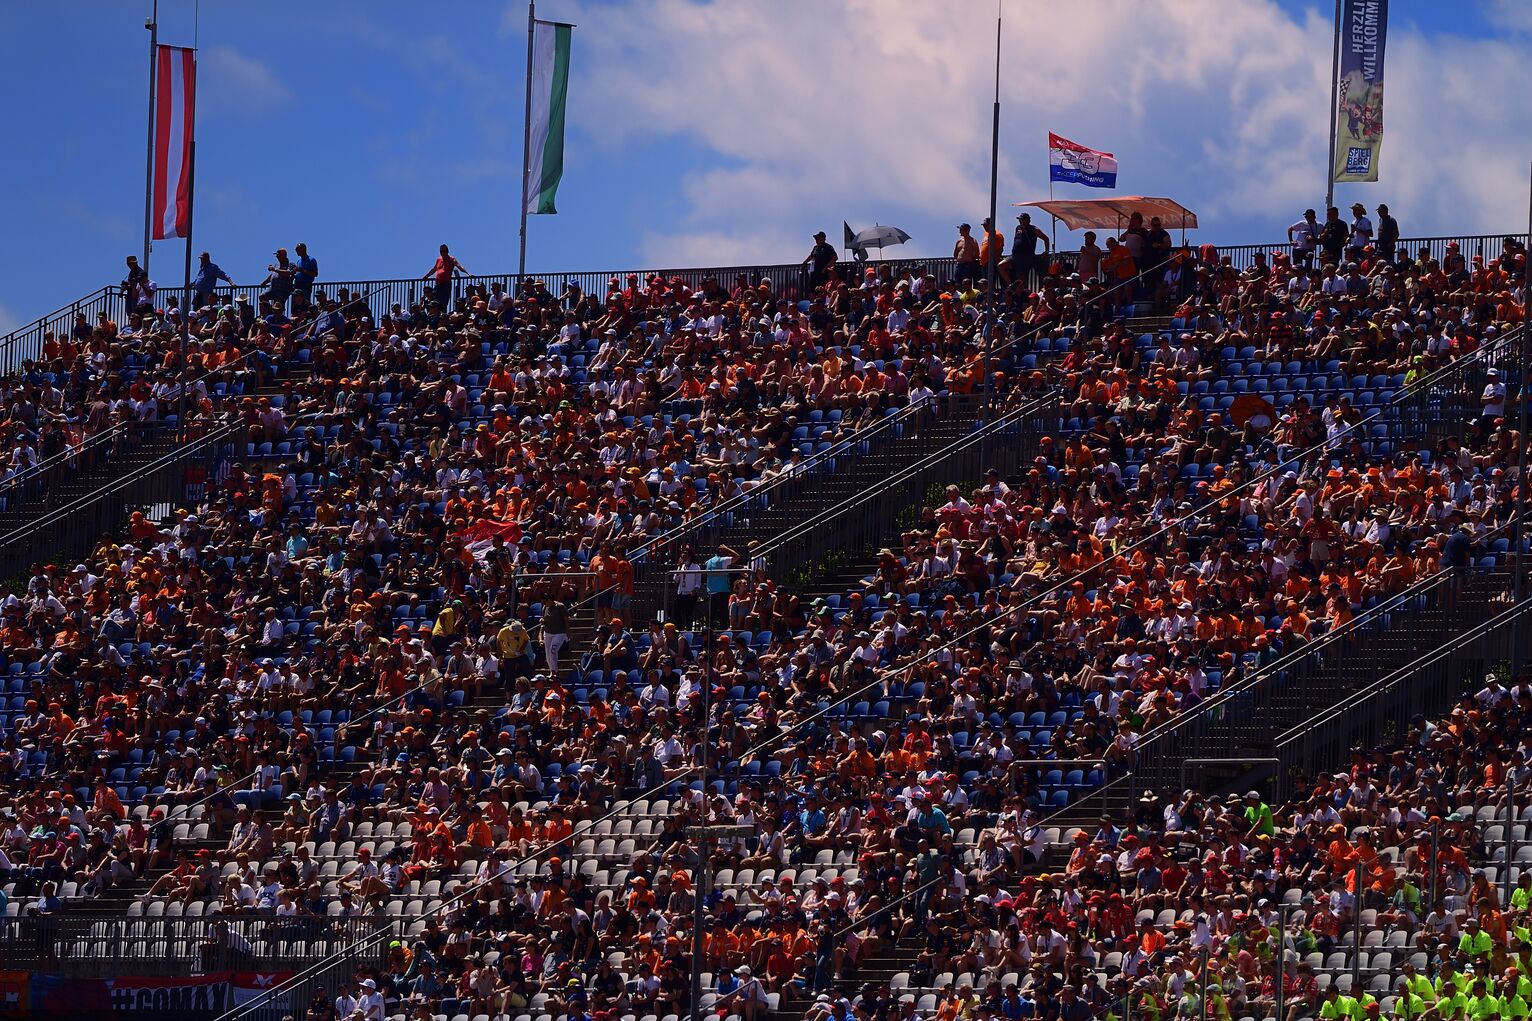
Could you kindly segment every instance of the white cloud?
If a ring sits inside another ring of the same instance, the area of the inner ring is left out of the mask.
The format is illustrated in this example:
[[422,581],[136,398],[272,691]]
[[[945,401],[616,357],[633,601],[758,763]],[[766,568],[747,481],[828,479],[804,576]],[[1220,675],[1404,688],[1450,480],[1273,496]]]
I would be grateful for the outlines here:
[[9,333],[20,325],[19,321],[13,313],[4,305],[0,305],[0,335],[4,335]]
[[[714,155],[697,169],[677,165],[674,184],[684,210],[674,223],[652,223],[639,245],[647,257],[660,260],[801,258],[810,229],[877,220],[909,228],[921,253],[942,250],[955,219],[978,220],[987,205],[994,10],[989,3],[934,4],[920,0],[781,0],[767,5],[712,0],[655,0],[635,6],[586,5],[578,12],[579,88],[571,90],[574,120],[613,159],[634,145],[679,138]],[[1105,0],[1061,5],[1044,0],[1007,0],[1002,67],[1001,204],[1047,195],[1045,133],[1049,128],[1118,154],[1123,192],[1178,196],[1201,215],[1205,236],[1224,241],[1275,239],[1301,208],[1323,200],[1332,24],[1325,13],[1290,14],[1271,0]],[[1532,111],[1518,102],[1529,73],[1513,48],[1501,41],[1419,36],[1397,21],[1389,38],[1387,123],[1380,185],[1341,187],[1345,200],[1388,201],[1407,232],[1507,229],[1525,217],[1523,176]]]
[[219,45],[205,49],[200,58],[199,78],[203,88],[200,98],[204,114],[220,116],[262,117],[284,106],[293,98],[291,90],[267,64],[230,46]]

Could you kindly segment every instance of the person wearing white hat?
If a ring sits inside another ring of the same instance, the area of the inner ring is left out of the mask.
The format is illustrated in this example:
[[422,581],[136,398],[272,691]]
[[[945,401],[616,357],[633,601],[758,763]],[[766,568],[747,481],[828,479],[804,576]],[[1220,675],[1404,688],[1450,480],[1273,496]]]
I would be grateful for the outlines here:
[[1504,416],[1506,402],[1506,388],[1500,377],[1498,369],[1491,367],[1486,372],[1486,383],[1481,397],[1482,415],[1484,419],[1490,420]]
[[385,1002],[382,994],[378,991],[376,983],[373,979],[368,978],[361,981],[358,996],[358,1008],[365,1021],[384,1021],[385,1013]]

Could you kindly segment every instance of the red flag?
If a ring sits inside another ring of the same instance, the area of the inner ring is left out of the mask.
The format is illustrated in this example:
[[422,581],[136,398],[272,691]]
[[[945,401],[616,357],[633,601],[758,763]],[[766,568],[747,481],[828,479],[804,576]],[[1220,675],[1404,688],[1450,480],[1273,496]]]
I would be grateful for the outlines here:
[[507,545],[515,546],[521,538],[522,528],[520,523],[499,521],[485,518],[470,524],[457,533],[457,537],[477,560],[483,561],[493,549],[493,540],[499,536]]
[[191,209],[191,184],[195,86],[195,50],[163,45],[158,47],[156,89],[152,235],[154,239],[188,237]]

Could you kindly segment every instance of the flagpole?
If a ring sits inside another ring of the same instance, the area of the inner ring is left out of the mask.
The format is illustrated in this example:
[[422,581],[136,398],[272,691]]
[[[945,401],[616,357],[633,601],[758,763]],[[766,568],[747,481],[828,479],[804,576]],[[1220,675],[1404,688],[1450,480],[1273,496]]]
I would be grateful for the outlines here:
[[1338,117],[1338,86],[1341,39],[1341,24],[1342,0],[1335,0],[1334,35],[1332,54],[1331,94],[1328,148],[1328,162],[1326,168],[1326,210],[1334,205],[1334,171],[1336,160],[1336,141]]
[[187,228],[184,268],[184,283],[182,303],[177,416],[177,427],[181,442],[185,442],[188,435],[186,416],[186,388],[188,375],[187,366],[189,343],[189,321],[191,313],[193,230],[195,199],[196,144],[194,135],[189,145]]
[[533,44],[535,25],[535,0],[529,0],[528,9],[526,76],[524,119],[523,170],[521,184],[518,277],[518,289],[525,274],[527,238],[527,196],[530,154],[530,132]]
[[[1052,249],[1057,250],[1056,232],[1057,218],[1050,209],[1050,232]],[[1052,202],[1054,197],[1051,161],[1050,159],[1049,202]]]
[[146,150],[145,202],[142,268],[147,276],[149,268],[151,241],[153,158],[155,127],[157,44],[157,0],[153,0],[151,17],[144,26],[150,32],[148,90],[148,106]]
[[[994,94],[992,114],[992,139],[989,212],[990,226],[990,248],[987,252],[986,278],[987,282],[983,369],[981,377],[985,394],[986,422],[993,405],[994,390],[991,361],[996,310],[996,270],[1001,253],[993,250],[999,237],[997,216],[998,159],[1000,124],[1000,91],[1002,0],[996,0],[996,37]],[[981,432],[980,461],[986,461],[985,443]]]

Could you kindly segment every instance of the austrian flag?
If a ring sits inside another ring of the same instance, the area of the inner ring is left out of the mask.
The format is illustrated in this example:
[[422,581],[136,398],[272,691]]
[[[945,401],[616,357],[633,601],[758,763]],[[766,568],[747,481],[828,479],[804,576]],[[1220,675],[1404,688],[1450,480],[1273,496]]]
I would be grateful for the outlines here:
[[190,232],[192,156],[195,92],[195,51],[188,48],[160,45],[157,50],[154,150],[154,170],[152,180],[152,236],[154,240],[187,237]]

